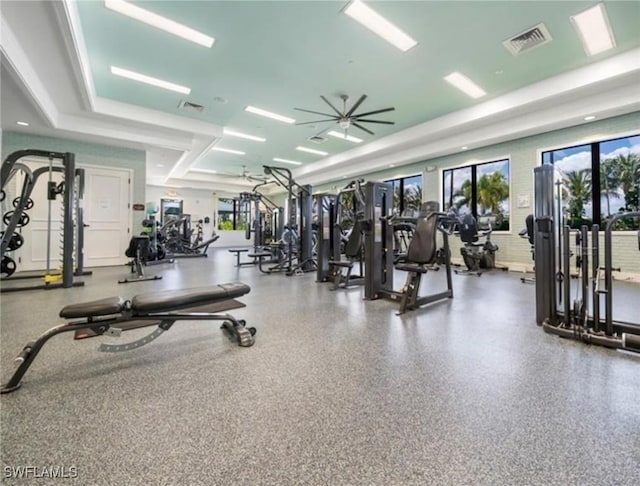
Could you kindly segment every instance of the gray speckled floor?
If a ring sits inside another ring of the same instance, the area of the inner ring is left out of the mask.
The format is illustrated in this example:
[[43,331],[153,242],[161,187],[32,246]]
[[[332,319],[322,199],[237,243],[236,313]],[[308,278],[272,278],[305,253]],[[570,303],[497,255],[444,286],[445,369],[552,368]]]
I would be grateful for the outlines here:
[[[239,279],[253,286],[244,300],[248,307],[233,312],[258,329],[255,347],[242,349],[227,340],[215,323],[178,323],[155,342],[130,353],[106,354],[95,351],[102,338],[74,342],[69,334],[54,338],[43,350],[16,393],[0,396],[3,481],[7,466],[77,466],[78,479],[40,480],[35,484],[134,485],[632,485],[640,484],[640,357],[545,335],[534,323],[534,287],[519,283],[519,275],[496,272],[477,277],[454,277],[455,299],[397,318],[397,305],[388,301],[362,302],[360,288],[330,292],[328,286],[314,283],[314,276],[261,275],[254,267],[235,268],[233,254],[212,248],[208,259],[182,260],[172,266],[150,268],[165,275],[163,280],[122,285],[115,283],[127,268],[98,269],[83,288],[2,295],[1,374],[3,382],[10,376],[14,356],[27,341],[55,323],[61,305],[118,294],[129,296],[150,290],[180,288]],[[441,287],[443,274],[428,274],[423,283]],[[628,287],[618,301],[637,298],[637,287]],[[124,334],[126,339],[145,334],[145,329]],[[9,480],[8,484],[34,484],[34,480]]]

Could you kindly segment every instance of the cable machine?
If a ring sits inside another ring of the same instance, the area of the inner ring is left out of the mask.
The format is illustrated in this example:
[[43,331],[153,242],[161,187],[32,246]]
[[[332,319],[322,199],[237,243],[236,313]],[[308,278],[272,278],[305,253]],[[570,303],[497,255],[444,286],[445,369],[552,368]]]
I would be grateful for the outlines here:
[[[613,259],[612,234],[616,222],[623,219],[640,221],[640,212],[618,213],[608,221],[604,233],[604,264],[600,265],[600,229],[598,225],[584,226],[578,231],[562,223],[560,207],[561,199],[557,198],[558,207],[554,207],[554,166],[547,164],[534,168],[535,200],[535,226],[534,243],[535,247],[536,321],[546,332],[569,338],[612,348],[640,352],[640,324],[613,320]],[[571,244],[572,235],[578,247],[577,259],[581,275],[578,292],[572,293],[570,272]],[[604,299],[604,312],[600,309]],[[638,246],[640,251],[640,231]]]
[[[16,270],[16,263],[7,253],[15,250],[22,246],[24,239],[16,230],[27,225],[30,221],[27,211],[33,207],[34,203],[30,196],[39,177],[49,173],[49,181],[47,185],[47,197],[50,204],[58,195],[62,195],[61,217],[63,226],[62,238],[60,247],[62,264],[61,281],[54,281],[50,275],[45,275],[45,284],[25,287],[4,287],[1,292],[75,287],[85,285],[80,281],[74,281],[74,275],[84,275],[83,264],[83,232],[84,224],[82,207],[80,203],[84,189],[84,170],[75,168],[75,155],[71,153],[64,153],[30,149],[17,151],[9,155],[3,162],[0,171],[1,199],[4,200],[9,190],[8,183],[21,172],[24,177],[20,195],[13,200],[13,210],[6,212],[3,216],[4,230],[2,234],[1,250],[2,254],[1,272],[3,279],[9,278]],[[49,159],[49,166],[32,170],[26,165],[18,161],[25,157],[41,157]],[[61,172],[64,181],[57,185],[51,178],[52,172]],[[50,266],[50,255],[49,240],[51,217],[49,210],[47,253],[47,266]],[[53,166],[53,159],[61,160],[61,166]]]
[[283,250],[285,255],[282,261],[277,265],[264,272],[266,273],[283,271],[288,275],[298,274],[315,270],[316,266],[312,251],[313,241],[312,214],[313,210],[312,201],[312,189],[310,185],[301,185],[295,182],[289,169],[265,165],[263,168],[266,175],[273,177],[273,182],[287,190],[287,204],[285,208],[285,222],[282,235]]

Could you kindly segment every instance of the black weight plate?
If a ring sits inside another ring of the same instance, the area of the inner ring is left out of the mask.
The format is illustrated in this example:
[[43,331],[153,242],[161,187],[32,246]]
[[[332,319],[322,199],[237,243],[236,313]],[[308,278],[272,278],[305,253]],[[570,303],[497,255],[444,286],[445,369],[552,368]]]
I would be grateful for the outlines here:
[[15,272],[16,268],[16,264],[14,260],[9,257],[5,255],[2,259],[1,264],[0,273],[3,278],[9,277]]
[[[28,210],[33,208],[34,204],[33,200],[30,198],[28,198],[25,205],[24,210]],[[18,208],[21,198],[17,197],[13,200],[13,204],[14,208]]]
[[[17,227],[22,227],[27,225],[30,221],[30,217],[26,213],[22,213],[18,222],[16,226]],[[14,212],[15,211],[9,211],[3,215],[3,222],[7,225],[9,225]]]

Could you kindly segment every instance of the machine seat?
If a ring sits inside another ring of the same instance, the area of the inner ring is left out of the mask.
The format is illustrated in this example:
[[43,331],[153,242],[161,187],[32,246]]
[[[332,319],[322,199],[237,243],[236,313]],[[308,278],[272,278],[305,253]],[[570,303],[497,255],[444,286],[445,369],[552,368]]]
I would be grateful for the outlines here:
[[420,273],[426,274],[427,273],[429,269],[426,267],[421,265],[413,264],[397,264],[396,266],[395,264],[395,269],[402,271]]
[[353,266],[353,262],[345,261],[332,261],[331,260],[330,265],[345,268],[352,268]]

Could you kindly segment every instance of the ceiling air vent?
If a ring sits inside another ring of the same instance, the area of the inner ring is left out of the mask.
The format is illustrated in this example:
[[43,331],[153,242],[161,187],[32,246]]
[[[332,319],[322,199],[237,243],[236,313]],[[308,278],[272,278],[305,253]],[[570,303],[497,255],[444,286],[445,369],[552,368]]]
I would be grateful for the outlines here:
[[326,142],[329,139],[316,135],[308,138],[309,141],[314,143],[319,144]]
[[543,23],[541,23],[511,38],[504,41],[503,44],[505,47],[512,55],[517,56],[524,52],[540,46],[549,42],[553,39]]
[[179,102],[178,108],[182,110],[191,111],[203,112],[205,107],[202,105],[191,102],[184,100],[183,100]]

